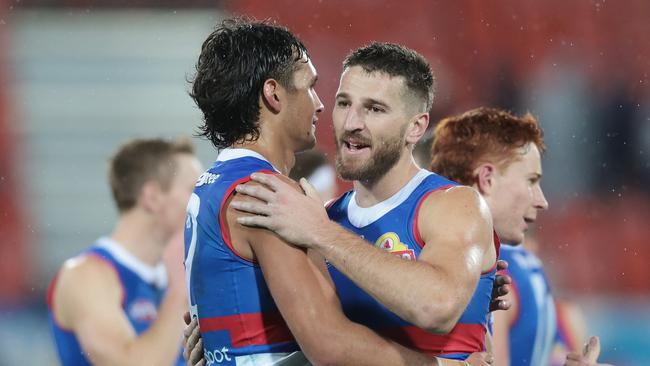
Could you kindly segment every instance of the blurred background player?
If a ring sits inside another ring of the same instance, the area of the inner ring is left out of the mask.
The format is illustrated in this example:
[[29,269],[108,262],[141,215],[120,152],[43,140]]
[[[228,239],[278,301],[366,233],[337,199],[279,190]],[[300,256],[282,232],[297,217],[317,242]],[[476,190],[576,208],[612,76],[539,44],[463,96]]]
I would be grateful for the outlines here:
[[181,235],[187,203],[201,168],[189,140],[168,141],[160,139],[136,139],[122,145],[110,161],[109,180],[115,203],[119,212],[119,218],[114,230],[109,236],[99,238],[89,249],[65,262],[50,286],[48,297],[51,328],[62,365],[112,364],[125,365],[162,365],[183,364],[179,352],[183,326],[182,315],[187,306],[182,267]]

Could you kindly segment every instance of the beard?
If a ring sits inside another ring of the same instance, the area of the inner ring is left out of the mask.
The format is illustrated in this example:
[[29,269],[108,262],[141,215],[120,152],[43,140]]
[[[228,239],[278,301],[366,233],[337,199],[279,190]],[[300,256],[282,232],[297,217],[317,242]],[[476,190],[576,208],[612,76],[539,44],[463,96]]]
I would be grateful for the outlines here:
[[341,142],[344,138],[354,136],[355,134],[344,134],[340,139],[336,139],[336,148],[337,153],[336,162],[336,170],[342,179],[350,181],[358,181],[374,183],[390,170],[400,159],[404,145],[404,135],[407,128],[403,128],[398,136],[386,139],[377,144],[372,145],[372,153],[368,160],[361,164],[357,164],[348,162],[346,163],[341,153]]

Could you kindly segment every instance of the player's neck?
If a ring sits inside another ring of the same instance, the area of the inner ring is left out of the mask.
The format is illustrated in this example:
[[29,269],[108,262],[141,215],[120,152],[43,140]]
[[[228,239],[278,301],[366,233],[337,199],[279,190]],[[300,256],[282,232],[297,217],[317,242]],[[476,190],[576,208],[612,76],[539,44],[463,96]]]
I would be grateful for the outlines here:
[[356,203],[362,207],[369,207],[381,202],[389,198],[395,194],[400,190],[417,174],[420,169],[415,163],[411,154],[403,154],[396,164],[377,180],[372,182],[368,181],[354,181],[353,183],[356,194]]
[[114,230],[110,237],[117,242],[129,252],[143,262],[153,266],[161,262],[163,250],[166,244],[161,232],[157,228],[151,217],[141,212],[128,212],[121,215]]
[[267,134],[261,133],[257,141],[233,145],[233,148],[245,148],[257,152],[270,162],[270,163],[284,175],[288,175],[295,163],[295,153],[292,148],[272,137],[267,137]]

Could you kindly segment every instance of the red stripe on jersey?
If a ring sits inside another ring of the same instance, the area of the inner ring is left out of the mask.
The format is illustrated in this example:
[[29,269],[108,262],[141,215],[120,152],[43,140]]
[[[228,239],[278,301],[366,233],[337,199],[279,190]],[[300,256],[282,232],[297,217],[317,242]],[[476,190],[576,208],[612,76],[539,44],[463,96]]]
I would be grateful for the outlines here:
[[[245,183],[251,180],[250,175],[238,180],[231,184],[224,194],[220,207],[218,217],[221,229],[222,237],[228,248],[238,257],[248,262],[255,263],[252,259],[244,257],[237,252],[232,244],[230,237],[229,229],[225,221],[225,204],[228,199],[232,194],[237,186],[241,184]],[[276,172],[271,170],[260,170],[259,173],[272,174],[276,174]]]
[[485,350],[485,338],[487,330],[483,324],[457,324],[451,332],[447,334],[433,334],[414,326],[408,326],[378,331],[379,334],[388,338],[404,346],[426,354],[434,356],[443,354],[480,352]]
[[566,344],[567,349],[570,351],[574,351],[579,350],[579,346],[574,342],[575,336],[570,330],[571,329],[566,316],[565,310],[561,303],[556,300],[555,305],[557,317],[557,331],[560,337]]
[[284,320],[279,312],[273,312],[271,313],[258,313],[238,314],[227,316],[199,319],[200,331],[207,332],[225,330],[229,331],[231,339],[232,346],[237,348],[254,345],[265,345],[284,342],[290,342],[295,340]]
[[451,183],[437,188],[426,193],[420,200],[417,204],[414,217],[413,230],[414,237],[417,244],[422,248],[423,248],[426,244],[421,237],[418,223],[419,213],[421,206],[427,197],[431,194],[438,191],[449,188],[454,187]]

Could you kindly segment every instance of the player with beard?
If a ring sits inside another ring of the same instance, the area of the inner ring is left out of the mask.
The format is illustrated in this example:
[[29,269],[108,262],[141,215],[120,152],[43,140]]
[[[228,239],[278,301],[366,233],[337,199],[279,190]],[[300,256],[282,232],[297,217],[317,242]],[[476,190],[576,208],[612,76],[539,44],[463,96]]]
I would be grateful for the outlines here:
[[[192,96],[204,115],[203,132],[220,151],[215,164],[199,178],[189,203],[185,229],[186,271],[192,314],[200,324],[205,360],[208,364],[239,365],[302,365],[308,363],[346,365],[427,365],[438,362],[434,357],[410,350],[396,342],[381,337],[366,327],[350,321],[344,316],[333,285],[321,256],[316,252],[289,245],[271,231],[239,225],[238,221],[250,216],[236,210],[235,203],[255,203],[255,198],[238,196],[236,189],[256,190],[262,186],[250,178],[254,176],[273,176],[282,182],[293,165],[295,153],[313,147],[315,143],[314,126],[323,106],[315,90],[317,74],[304,45],[286,29],[265,23],[242,21],[226,21],[204,41],[192,89]],[[441,298],[452,297],[450,288],[437,288]],[[478,355],[476,364],[485,365],[485,355]],[[296,188],[289,185],[289,189],[298,194]],[[476,266],[471,257],[469,266]]]
[[[326,258],[345,313],[351,320],[365,325],[394,341],[423,353],[455,359],[466,359],[469,353],[485,350],[486,322],[499,248],[488,207],[476,191],[420,168],[413,162],[412,149],[426,131],[433,94],[433,77],[427,61],[414,51],[395,44],[375,43],[352,52],[345,61],[333,112],[333,121],[337,152],[336,168],[341,177],[353,181],[354,189],[329,204],[326,212],[318,199],[299,194],[287,183],[271,175],[255,174],[252,179],[264,185],[255,187],[238,186],[237,191],[263,201],[235,199],[230,206],[255,215],[237,217],[237,222],[248,226],[268,228],[292,244],[318,252]],[[312,189],[305,181],[301,181],[302,188],[311,196]]]

